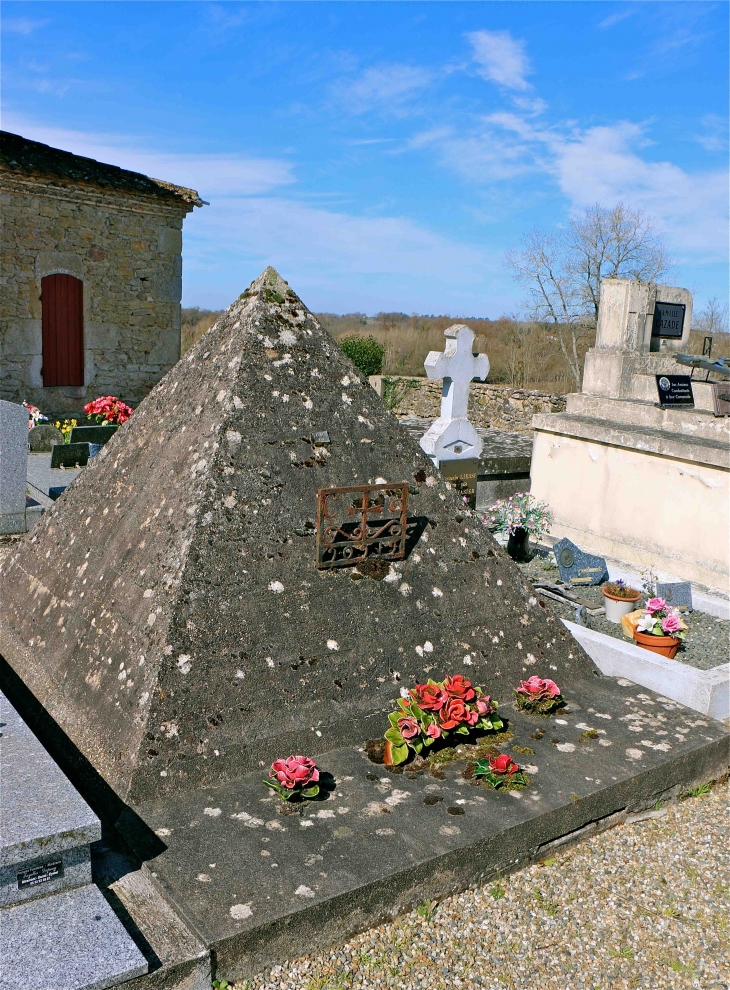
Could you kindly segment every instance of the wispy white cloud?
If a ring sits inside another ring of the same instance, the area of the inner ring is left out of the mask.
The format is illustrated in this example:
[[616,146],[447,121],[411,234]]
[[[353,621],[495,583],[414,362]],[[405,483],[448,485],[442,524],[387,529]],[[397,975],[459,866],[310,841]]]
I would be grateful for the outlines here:
[[481,30],[465,35],[472,46],[473,59],[478,65],[477,72],[486,80],[494,82],[509,89],[525,90],[531,87],[525,77],[532,71],[525,50],[525,41],[516,39],[507,31],[494,31]]
[[14,33],[22,35],[29,35],[50,23],[50,19],[37,19],[26,17],[20,17],[14,18],[2,18],[0,25],[3,32]]
[[362,113],[372,109],[398,109],[406,102],[429,85],[432,80],[432,73],[420,67],[401,64],[391,64],[370,67],[361,76],[341,89],[340,96],[354,113]]
[[283,160],[221,154],[179,154],[159,152],[151,149],[139,138],[105,134],[95,134],[39,125],[11,112],[3,113],[3,125],[5,129],[29,138],[103,162],[197,189],[204,199],[232,194],[251,195],[263,193],[295,181],[291,164]]
[[625,8],[606,17],[598,23],[598,27],[605,30],[616,25],[617,24],[630,17],[635,13],[635,9],[631,8]]
[[711,113],[703,116],[700,121],[703,130],[692,137],[695,141],[708,152],[721,152],[726,150],[728,146],[728,122],[726,118]]

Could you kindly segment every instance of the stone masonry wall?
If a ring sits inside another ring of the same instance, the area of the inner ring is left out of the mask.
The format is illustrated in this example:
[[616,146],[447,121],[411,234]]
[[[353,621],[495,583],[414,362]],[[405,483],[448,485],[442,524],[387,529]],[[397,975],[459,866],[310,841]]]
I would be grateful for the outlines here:
[[[180,357],[180,325],[182,220],[193,206],[120,191],[72,184],[45,183],[42,179],[21,177],[3,171],[0,175],[0,199],[3,227],[0,292],[0,398],[15,402],[27,400],[52,414],[78,410],[83,403],[103,394],[113,394],[133,403],[139,402]],[[73,275],[84,282],[85,383],[83,387],[42,387],[41,278],[57,272]]]
[[[517,388],[507,385],[496,385],[472,382],[470,388],[468,412],[470,420],[478,427],[500,429],[515,432],[531,432],[531,422],[533,414],[563,412],[566,407],[566,395]],[[387,404],[399,417],[413,415],[435,419],[439,416],[442,388],[441,382],[418,377],[372,376],[371,383],[384,398]]]

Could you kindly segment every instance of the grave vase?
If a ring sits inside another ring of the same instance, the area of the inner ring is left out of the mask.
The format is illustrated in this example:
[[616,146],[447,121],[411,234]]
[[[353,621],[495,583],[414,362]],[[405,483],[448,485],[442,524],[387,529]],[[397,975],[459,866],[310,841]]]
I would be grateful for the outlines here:
[[634,598],[620,598],[609,593],[605,589],[601,589],[604,597],[605,615],[608,622],[620,623],[623,616],[627,615],[634,611],[641,596],[638,592]]
[[521,527],[519,527],[509,534],[507,548],[507,552],[512,559],[519,561],[525,561],[529,560],[530,550],[530,535],[529,531]]
[[669,636],[657,636],[652,634],[639,632],[634,630],[634,639],[638,646],[674,660],[674,658],[681,643],[680,638]]

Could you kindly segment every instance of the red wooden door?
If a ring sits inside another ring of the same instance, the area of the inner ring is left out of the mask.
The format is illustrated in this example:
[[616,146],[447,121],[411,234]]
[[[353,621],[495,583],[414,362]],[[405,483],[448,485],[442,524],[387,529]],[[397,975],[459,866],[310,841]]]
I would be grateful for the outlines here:
[[42,278],[42,333],[43,379],[44,387],[55,386],[82,386],[84,382],[83,292],[83,281],[66,274],[53,274]]

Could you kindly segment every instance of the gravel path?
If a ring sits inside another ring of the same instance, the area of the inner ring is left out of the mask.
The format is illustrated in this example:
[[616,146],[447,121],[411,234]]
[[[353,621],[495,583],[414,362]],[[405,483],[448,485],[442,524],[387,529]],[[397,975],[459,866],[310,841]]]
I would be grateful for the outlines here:
[[[685,642],[676,655],[675,659],[698,669],[708,669],[730,662],[730,622],[698,611],[682,615],[689,628]],[[547,559],[536,555],[529,563],[518,565],[530,582],[545,581],[555,584],[559,583],[559,572],[551,555]],[[603,615],[587,615],[585,619],[587,627],[628,642],[623,636],[620,625],[607,621]],[[594,607],[603,606],[604,599],[599,587],[582,587],[570,590],[589,601]],[[543,601],[556,615],[575,622],[575,609],[543,596]]]
[[627,990],[640,987],[649,990],[727,990],[730,985],[730,830],[728,816],[730,792],[727,784],[667,807],[665,816],[615,827],[550,859],[486,886],[457,895],[359,935],[330,953],[300,959],[236,985],[236,990],[448,990],[455,988],[493,990]]

